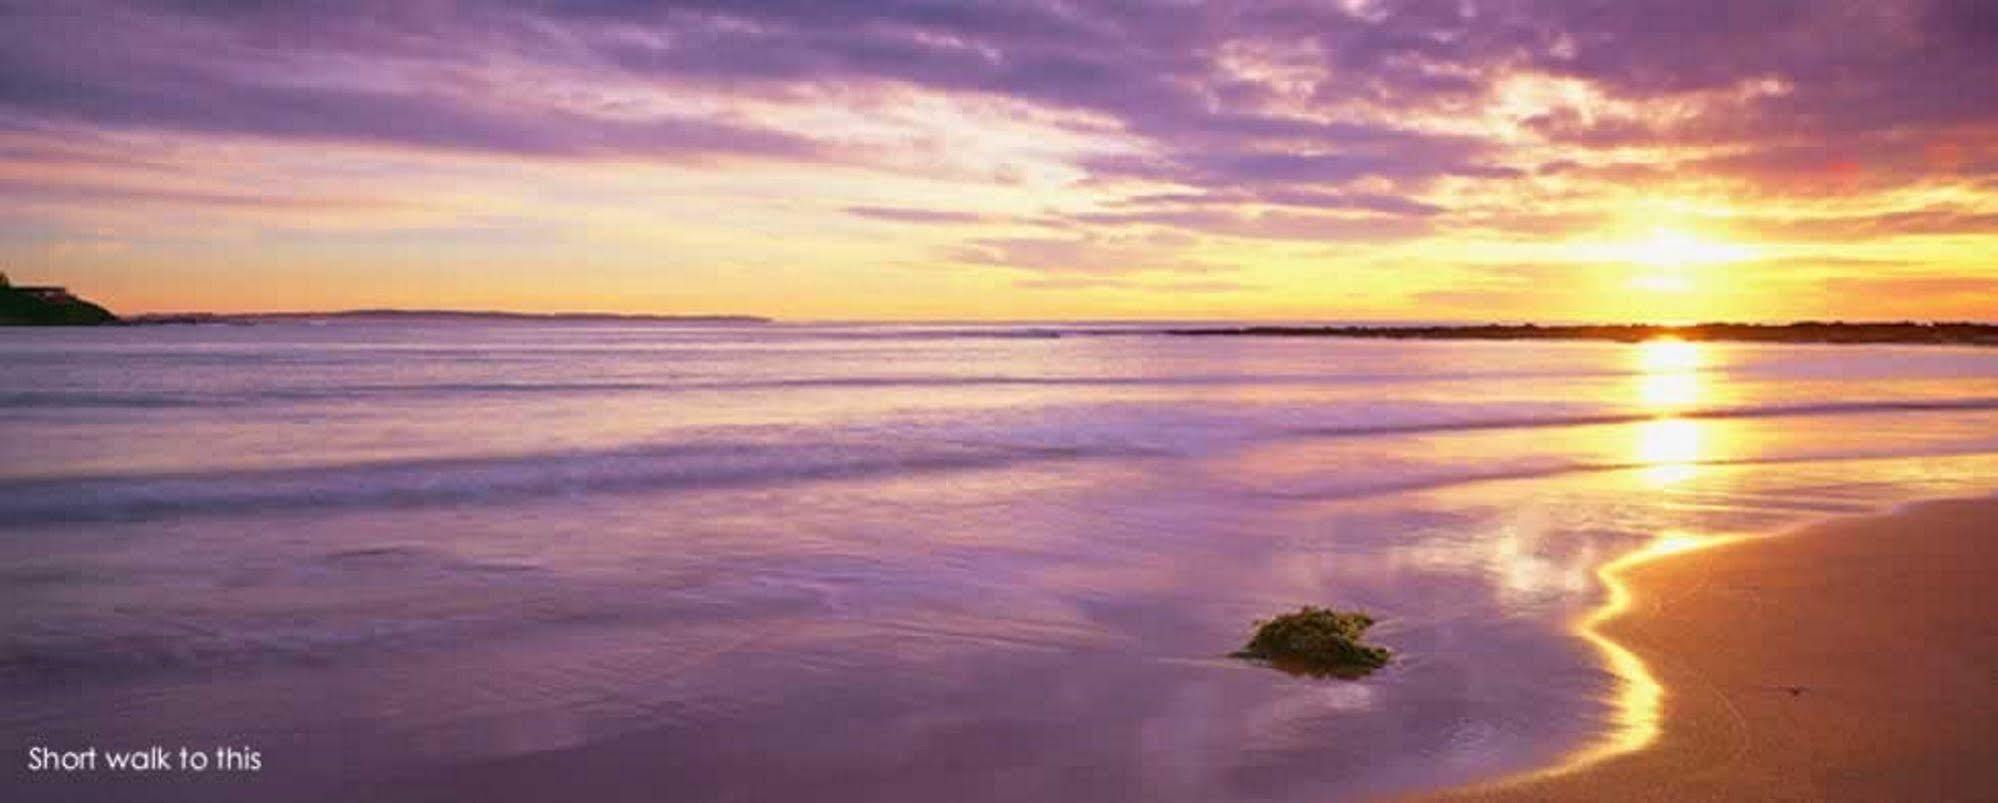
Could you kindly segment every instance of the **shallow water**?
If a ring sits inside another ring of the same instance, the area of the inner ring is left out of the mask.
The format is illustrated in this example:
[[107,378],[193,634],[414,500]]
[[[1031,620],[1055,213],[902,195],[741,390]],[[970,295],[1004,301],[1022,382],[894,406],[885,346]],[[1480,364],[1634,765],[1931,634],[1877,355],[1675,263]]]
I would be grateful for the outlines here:
[[[1328,800],[1450,784],[1543,764],[1615,736],[1630,704],[1623,681],[1571,624],[1603,600],[1599,566],[1658,540],[1751,534],[1923,497],[1988,493],[1998,470],[1998,351],[1939,347],[1420,342],[1143,336],[1087,327],[344,323],[0,332],[0,693],[0,744],[22,756],[29,746],[247,745],[264,756],[259,774],[158,781],[31,777],[15,762],[8,785],[38,796],[207,798],[231,790],[283,797],[447,798],[469,783],[500,799],[587,793],[638,798]],[[1367,608],[1398,661],[1361,682],[1305,680],[1227,658],[1256,618],[1305,603]]]

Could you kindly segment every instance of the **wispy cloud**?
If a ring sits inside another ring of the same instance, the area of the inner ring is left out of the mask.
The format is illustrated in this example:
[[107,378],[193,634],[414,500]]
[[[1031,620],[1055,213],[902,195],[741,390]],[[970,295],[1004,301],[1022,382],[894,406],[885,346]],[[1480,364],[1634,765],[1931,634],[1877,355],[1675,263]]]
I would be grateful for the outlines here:
[[[1998,11],[1986,0],[1887,0],[1863,4],[1784,0],[1479,0],[1475,2],[825,2],[292,3],[214,4],[140,0],[0,1],[0,206],[41,224],[17,225],[0,250],[108,226],[139,255],[162,207],[176,212],[177,237],[232,236],[288,215],[392,216],[383,230],[459,232],[491,219],[559,218],[564,236],[590,232],[598,259],[677,272],[698,255],[737,265],[793,264],[800,254],[858,287],[883,263],[1062,276],[1265,269],[1294,262],[1293,244],[1339,245],[1411,267],[1406,282],[1446,284],[1449,262],[1493,243],[1555,241],[1659,224],[1659,210],[1745,238],[1821,247],[1935,237],[1998,237],[1998,80]],[[493,254],[440,234],[432,261],[456,271]],[[739,271],[705,270],[702,282],[754,284]],[[1285,282],[1264,276],[1243,285],[1281,295]],[[1376,301],[1413,298],[1417,290],[1380,288]],[[425,247],[413,237],[394,243],[396,257]],[[113,270],[114,258],[62,264]],[[316,259],[332,246],[300,240]]]
[[852,206],[845,209],[847,213],[860,217],[891,222],[925,224],[973,223],[986,221],[989,217],[981,213],[913,208],[866,206]]

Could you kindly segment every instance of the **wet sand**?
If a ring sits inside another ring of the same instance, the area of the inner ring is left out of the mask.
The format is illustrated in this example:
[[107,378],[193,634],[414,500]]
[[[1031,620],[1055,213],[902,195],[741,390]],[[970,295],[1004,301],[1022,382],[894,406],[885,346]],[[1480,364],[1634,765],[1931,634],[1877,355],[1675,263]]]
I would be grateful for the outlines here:
[[1632,566],[1618,574],[1631,593],[1629,609],[1594,629],[1639,656],[1664,690],[1657,738],[1646,746],[1582,767],[1446,793],[1443,800],[1656,800],[1998,800],[1998,608],[1998,500],[1933,502],[1884,516],[1836,521],[1775,538],[1740,540]]

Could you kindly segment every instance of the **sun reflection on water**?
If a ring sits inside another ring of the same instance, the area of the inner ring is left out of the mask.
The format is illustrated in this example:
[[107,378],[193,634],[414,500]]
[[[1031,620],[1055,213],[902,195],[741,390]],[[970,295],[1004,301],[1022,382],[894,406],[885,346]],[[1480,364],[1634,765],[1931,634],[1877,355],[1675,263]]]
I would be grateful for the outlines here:
[[1637,429],[1636,461],[1644,466],[1642,477],[1651,487],[1662,487],[1684,482],[1696,477],[1701,456],[1702,430],[1698,422],[1680,418],[1662,418],[1641,423]]
[[1697,370],[1703,362],[1703,356],[1698,344],[1673,337],[1662,337],[1638,344],[1639,363],[1645,373],[1659,373]]
[[1675,372],[1671,373],[1648,373],[1639,377],[1639,400],[1647,409],[1683,409],[1691,406],[1699,401],[1701,388],[1699,374],[1691,372]]
[[1663,413],[1686,409],[1702,399],[1702,374],[1703,354],[1697,344],[1672,338],[1663,338],[1640,343],[1635,353],[1638,372],[1638,401],[1647,409]]
[[[1595,576],[1605,592],[1604,602],[1577,621],[1576,632],[1599,651],[1618,682],[1612,701],[1616,728],[1600,741],[1575,754],[1556,767],[1526,777],[1538,777],[1569,772],[1647,747],[1659,737],[1662,706],[1667,690],[1638,655],[1603,633],[1603,626],[1628,612],[1635,602],[1624,577],[1629,570],[1644,563],[1725,542],[1729,538],[1702,536],[1675,530],[1663,532],[1641,548],[1597,568]],[[1680,416],[1704,395],[1700,368],[1705,359],[1698,345],[1676,339],[1660,339],[1640,344],[1634,355],[1638,370],[1638,403],[1658,417],[1636,425],[1633,461],[1644,468],[1640,476],[1645,485],[1655,488],[1684,482],[1697,476],[1704,448],[1702,422]]]
[[1638,374],[1638,401],[1641,407],[1662,417],[1640,424],[1636,429],[1635,462],[1646,467],[1642,476],[1649,486],[1658,487],[1681,483],[1697,475],[1702,452],[1702,425],[1697,421],[1676,416],[1699,402],[1703,395],[1703,377],[1699,370],[1705,359],[1698,344],[1672,338],[1664,338],[1640,343],[1636,352]]

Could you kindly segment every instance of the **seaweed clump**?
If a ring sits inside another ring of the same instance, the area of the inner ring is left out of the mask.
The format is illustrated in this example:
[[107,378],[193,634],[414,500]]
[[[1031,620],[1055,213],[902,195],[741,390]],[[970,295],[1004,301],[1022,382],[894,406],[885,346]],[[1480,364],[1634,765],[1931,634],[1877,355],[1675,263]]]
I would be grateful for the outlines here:
[[1363,612],[1344,612],[1306,605],[1295,612],[1256,622],[1256,632],[1245,646],[1230,657],[1260,660],[1287,672],[1318,677],[1357,678],[1385,666],[1392,656],[1388,649],[1362,642],[1365,632],[1375,624],[1375,618]]

